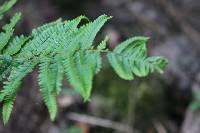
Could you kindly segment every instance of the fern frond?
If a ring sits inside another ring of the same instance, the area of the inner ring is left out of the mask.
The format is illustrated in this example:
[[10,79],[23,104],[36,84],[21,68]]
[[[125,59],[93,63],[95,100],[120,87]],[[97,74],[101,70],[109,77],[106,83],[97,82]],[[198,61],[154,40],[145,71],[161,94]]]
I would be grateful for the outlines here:
[[3,5],[0,6],[0,20],[2,18],[4,13],[8,11],[16,2],[18,0],[9,0],[5,2],[4,1]]
[[146,76],[150,73],[155,72],[153,71],[157,70],[160,72],[166,66],[167,62],[167,61],[165,58],[161,57],[147,57],[147,51],[146,46],[145,46],[148,39],[149,38],[143,37],[134,37],[120,44],[115,48],[113,52],[108,53],[107,56],[111,65],[114,69],[117,74],[122,78],[127,80],[131,80],[134,78],[134,74],[137,76],[142,77]]
[[33,62],[23,62],[25,63],[18,65],[20,66],[14,67],[12,68],[11,73],[8,79],[8,81],[4,82],[3,90],[0,91],[0,102],[1,102],[6,99],[8,99],[14,95],[18,92],[19,86],[21,84],[21,80],[30,72],[31,72],[34,67],[37,63],[36,61],[31,61]]
[[0,44],[0,53],[2,53],[3,48],[6,46],[13,34],[14,30],[15,29],[13,29],[16,24],[19,20],[21,16],[21,13],[16,13],[11,19],[9,24],[4,25],[2,29],[6,32],[1,32],[0,35],[0,41],[1,39]]
[[85,101],[90,99],[89,98],[91,93],[92,83],[93,78],[95,74],[99,69],[100,59],[100,55],[98,52],[86,51],[88,52],[83,51],[79,51],[74,54],[74,56],[68,56],[64,61],[65,70],[69,81],[70,83],[76,90],[78,92],[83,96]]
[[56,115],[57,110],[56,95],[54,87],[55,87],[53,81],[54,80],[53,77],[52,73],[53,73],[50,68],[51,60],[47,58],[43,58],[40,63],[39,66],[40,66],[39,77],[38,81],[40,86],[40,90],[44,101],[49,111],[50,116],[51,120],[54,120]]
[[[97,34],[102,27],[111,17],[103,15],[91,22],[88,22],[84,25],[80,26],[80,22],[83,20],[88,20],[84,15],[68,21],[63,21],[60,19],[54,22],[49,23],[34,29],[33,30],[31,35],[26,37],[22,35],[13,37],[14,27],[20,18],[21,14],[17,12],[7,25],[3,26],[3,31],[0,35],[0,80],[4,79],[8,76],[7,82],[4,82],[3,90],[0,91],[0,102],[3,102],[3,117],[4,123],[7,123],[10,117],[13,104],[23,78],[35,68],[39,63],[39,73],[38,80],[41,92],[44,102],[48,109],[51,119],[54,120],[57,112],[57,107],[56,96],[60,94],[64,74],[66,74],[69,82],[78,93],[83,97],[85,101],[89,100],[91,93],[94,75],[99,72],[102,66],[101,53],[107,53],[107,56],[111,65],[120,77],[127,80],[132,80],[135,75],[143,77],[155,71],[162,72],[167,63],[166,59],[162,57],[148,57],[147,54],[146,43],[149,38],[141,37],[134,37],[120,44],[112,51],[105,47],[108,39],[107,37],[96,47],[94,47],[93,42]],[[12,2],[9,6],[2,8],[0,6],[0,12],[4,13],[12,4]]]
[[18,91],[19,91],[19,85],[21,84],[21,80],[30,72],[31,72],[33,68],[36,64],[37,63],[29,62],[25,62],[24,64],[17,66],[19,67],[12,68],[11,73],[9,77],[7,82],[4,83],[4,89],[0,91],[0,100],[1,102],[4,101],[3,106],[3,113],[2,111],[3,121],[5,125],[8,121],[10,117],[13,106],[14,101]]
[[8,121],[11,115],[12,109],[13,109],[13,105],[15,100],[15,96],[11,97],[10,98],[5,100],[3,104],[3,108],[2,112],[3,120],[4,125],[7,124]]

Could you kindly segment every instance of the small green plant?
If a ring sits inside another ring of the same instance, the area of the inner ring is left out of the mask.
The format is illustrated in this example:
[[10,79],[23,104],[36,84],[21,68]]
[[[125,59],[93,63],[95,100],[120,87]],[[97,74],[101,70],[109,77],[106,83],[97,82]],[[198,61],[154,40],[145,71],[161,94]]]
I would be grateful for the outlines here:
[[193,94],[193,99],[190,105],[190,107],[192,110],[196,110],[200,109],[200,90],[198,89],[194,91]]
[[[4,83],[3,88],[0,92],[0,102],[3,102],[3,120],[6,125],[10,117],[14,101],[18,92],[20,91],[20,85],[22,80],[28,73],[32,72],[35,67],[39,65],[39,71],[38,82],[40,86],[40,90],[43,97],[44,102],[48,109],[50,114],[50,118],[54,120],[56,115],[57,109],[56,96],[61,92],[62,81],[65,74],[69,82],[76,91],[83,97],[85,101],[89,100],[91,92],[93,78],[100,70],[102,65],[101,56],[102,53],[106,54],[109,61],[114,70],[122,79],[129,80],[133,80],[135,75],[140,77],[144,77],[156,70],[162,72],[167,63],[165,58],[156,56],[148,57],[147,54],[146,43],[148,39],[147,37],[133,37],[118,45],[113,51],[106,48],[107,37],[96,48],[93,44],[96,35],[101,28],[111,17],[106,15],[99,16],[97,19],[92,22],[88,20],[85,16],[81,16],[69,21],[63,21],[59,19],[54,22],[49,23],[32,30],[31,36],[26,36],[22,35],[18,36],[13,36],[15,26],[19,20],[21,15],[20,13],[16,13],[11,19],[9,24],[4,25],[2,28],[3,32],[0,33],[0,80]],[[0,6],[0,16],[2,16],[16,2],[16,0],[11,0]],[[89,22],[84,25],[80,26],[80,20],[86,20]]]
[[[70,127],[67,131],[67,132],[65,132],[65,133],[83,133],[79,127],[74,126]],[[63,133],[64,133],[64,132]]]

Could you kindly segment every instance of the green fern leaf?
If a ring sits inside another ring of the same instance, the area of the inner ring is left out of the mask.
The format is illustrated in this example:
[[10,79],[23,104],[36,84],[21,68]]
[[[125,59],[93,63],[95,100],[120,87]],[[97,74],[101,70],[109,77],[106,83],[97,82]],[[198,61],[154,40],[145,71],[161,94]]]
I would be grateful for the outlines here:
[[89,98],[91,93],[92,83],[93,78],[95,74],[95,73],[99,68],[98,64],[100,60],[100,56],[98,52],[94,52],[90,51],[90,52],[79,51],[74,54],[74,56],[70,56],[64,60],[64,64],[67,76],[71,84],[76,90],[78,92],[82,95],[85,101],[90,99]]
[[106,56],[108,56],[108,59],[111,65],[117,74],[122,78],[126,80],[133,80],[134,78],[133,74],[132,73],[130,64],[128,58],[125,57],[124,59],[123,56],[118,55],[114,53],[110,53]]
[[[20,18],[21,14],[17,13],[10,21],[10,23],[3,26],[3,30],[0,34],[0,80],[4,79],[8,76],[7,82],[4,82],[3,90],[0,91],[0,102],[3,102],[3,119],[4,123],[7,123],[10,117],[16,95],[20,88],[19,87],[23,78],[34,69],[33,68],[39,64],[39,73],[38,80],[40,87],[40,89],[44,102],[48,109],[51,119],[54,120],[57,112],[57,107],[56,96],[60,94],[63,78],[65,73],[70,83],[75,89],[84,99],[85,101],[89,100],[91,94],[93,79],[95,75],[99,72],[102,66],[101,53],[107,53],[107,56],[111,65],[120,77],[127,80],[132,80],[135,75],[143,77],[155,71],[162,72],[167,62],[165,58],[161,57],[148,57],[147,54],[146,43],[149,38],[141,37],[134,37],[120,44],[112,51],[106,50],[107,37],[96,47],[92,44],[97,34],[102,27],[111,17],[104,15],[101,16],[92,22],[88,22],[84,25],[80,26],[81,19],[88,20],[84,15],[68,21],[63,21],[59,19],[56,21],[46,24],[34,29],[33,30],[31,35],[27,37],[22,35],[13,37],[14,27]],[[0,7],[0,13],[4,13],[6,11],[15,3],[11,0],[5,7]]]
[[3,90],[0,91],[0,102],[1,102],[6,99],[5,98],[5,96],[7,100],[8,99],[18,92],[19,85],[21,84],[21,80],[30,72],[31,72],[34,67],[37,63],[36,61],[31,61],[33,62],[25,62],[22,64],[16,67],[13,67],[11,71],[11,73],[8,79],[8,81],[4,82],[4,85]]
[[2,113],[4,125],[7,124],[10,118],[11,113],[12,111],[13,105],[15,98],[16,97],[10,97],[10,98],[5,100],[3,104],[3,109]]
[[134,37],[120,44],[115,48],[113,52],[109,53],[108,54],[107,56],[111,65],[117,74],[122,78],[128,80],[132,80],[134,77],[133,73],[134,74],[140,77],[144,77],[153,72],[156,70],[157,70],[160,72],[166,66],[167,62],[167,61],[165,58],[161,57],[147,57],[147,51],[146,46],[145,46],[148,39],[149,38],[143,37]]
[[18,0],[11,0],[4,2],[3,5],[0,6],[0,20],[2,18],[4,13],[8,11],[16,2]]
[[40,90],[42,94],[43,99],[48,109],[50,116],[51,120],[54,120],[56,115],[57,109],[56,94],[54,90],[55,90],[54,87],[55,87],[54,85],[52,72],[50,68],[51,60],[47,58],[43,58],[40,63],[39,66],[40,66],[39,77],[38,81],[40,86]]
[[4,88],[5,89],[0,92],[0,101],[4,101],[3,106],[3,110],[2,114],[4,123],[5,124],[7,123],[10,117],[13,106],[14,101],[18,91],[19,91],[19,85],[21,84],[21,80],[30,72],[31,72],[33,68],[36,64],[36,63],[31,62],[27,62],[23,64],[18,66],[19,67],[12,68],[11,73],[9,77],[7,82],[5,82]]
[[0,44],[0,52],[1,54],[3,49],[9,41],[13,34],[14,30],[15,29],[13,29],[16,24],[19,20],[21,16],[21,15],[20,13],[16,13],[11,19],[9,24],[4,25],[2,29],[6,32],[1,32],[0,35],[0,41],[1,39]]

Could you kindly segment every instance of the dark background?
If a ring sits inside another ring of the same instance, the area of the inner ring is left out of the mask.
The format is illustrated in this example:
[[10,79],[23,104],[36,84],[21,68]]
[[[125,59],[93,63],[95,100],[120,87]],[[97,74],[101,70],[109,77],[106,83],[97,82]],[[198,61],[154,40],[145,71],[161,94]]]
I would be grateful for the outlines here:
[[[63,92],[58,98],[59,109],[55,123],[49,120],[48,113],[41,99],[37,82],[37,70],[28,76],[24,81],[22,85],[23,89],[19,94],[16,101],[11,119],[8,125],[4,126],[0,120],[0,133],[78,133],[79,128],[84,133],[154,133],[200,133],[200,114],[198,110],[193,110],[189,107],[194,100],[194,94],[199,94],[198,90],[200,87],[200,61],[199,57],[200,51],[200,0],[19,0],[12,10],[5,16],[4,22],[7,22],[12,15],[17,11],[22,12],[23,17],[16,30],[16,34],[29,34],[32,29],[43,24],[60,18],[67,19],[71,19],[81,15],[86,15],[91,21],[100,15],[105,14],[113,16],[112,20],[109,21],[98,36],[96,42],[103,39],[108,34],[110,38],[109,45],[111,48],[115,46],[120,42],[130,37],[138,35],[147,36],[151,38],[148,45],[150,55],[163,55],[169,59],[169,63],[163,75],[156,73],[147,78],[139,79],[130,82],[119,79],[105,60],[103,70],[95,78],[91,101],[84,104],[79,95],[74,92],[68,84],[66,80],[63,83]],[[85,118],[86,122],[81,121],[82,116]],[[92,121],[89,119],[92,115]],[[0,0],[0,4],[4,1]],[[110,121],[110,125],[106,123]]]

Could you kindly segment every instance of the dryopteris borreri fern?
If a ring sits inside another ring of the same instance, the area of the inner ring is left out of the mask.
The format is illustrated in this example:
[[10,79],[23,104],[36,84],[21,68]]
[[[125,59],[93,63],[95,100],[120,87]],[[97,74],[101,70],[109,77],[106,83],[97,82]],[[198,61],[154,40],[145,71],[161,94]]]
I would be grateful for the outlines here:
[[[8,122],[16,96],[20,89],[20,85],[22,80],[28,73],[32,72],[35,67],[39,65],[39,72],[38,81],[40,86],[40,90],[44,101],[49,111],[51,119],[54,120],[57,112],[56,96],[61,92],[62,81],[65,74],[69,82],[78,93],[87,101],[90,97],[93,77],[101,70],[101,54],[103,53],[107,54],[108,59],[115,72],[123,79],[128,80],[133,80],[135,76],[144,77],[156,70],[162,72],[167,63],[165,58],[156,56],[148,57],[147,54],[146,44],[149,38],[145,37],[134,37],[120,44],[113,50],[106,49],[107,38],[100,43],[97,47],[93,47],[93,42],[97,33],[101,28],[111,17],[104,15],[101,16],[92,22],[90,22],[85,16],[81,16],[69,21],[62,21],[61,19],[44,25],[33,30],[30,36],[26,36],[22,35],[18,36],[13,36],[14,28],[16,24],[19,21],[21,14],[17,12],[11,19],[9,24],[4,25],[0,34],[0,79],[4,83],[3,88],[0,92],[0,102],[3,102],[3,119],[4,123]],[[0,15],[1,17],[17,0],[12,0],[3,4],[0,8]],[[88,23],[79,27],[78,26],[83,19],[89,21]]]

